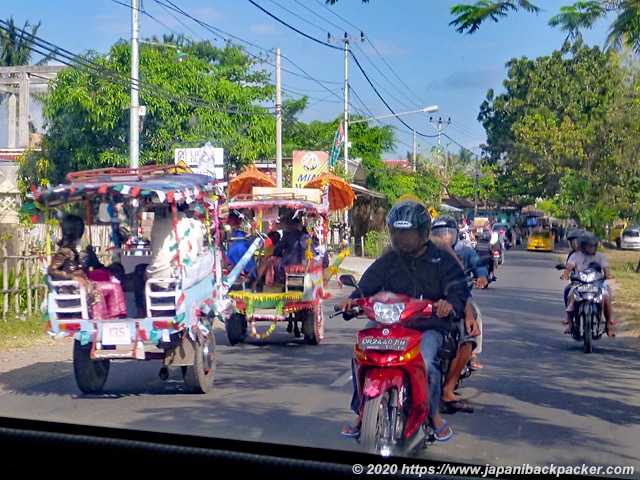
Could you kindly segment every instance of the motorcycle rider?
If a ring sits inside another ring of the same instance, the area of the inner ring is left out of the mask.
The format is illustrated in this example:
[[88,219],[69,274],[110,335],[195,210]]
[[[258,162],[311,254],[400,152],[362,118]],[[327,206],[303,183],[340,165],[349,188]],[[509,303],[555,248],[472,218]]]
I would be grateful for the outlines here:
[[[567,262],[565,270],[562,277],[565,280],[569,279],[569,275],[572,270],[581,271],[587,268],[590,264],[595,263],[602,269],[605,275],[605,279],[612,279],[609,264],[605,255],[597,250],[599,243],[598,237],[594,234],[586,231],[580,238],[580,251],[571,254]],[[606,325],[605,330],[608,337],[616,337],[612,327],[612,318],[611,293],[608,285],[603,281],[603,293],[604,313]],[[568,326],[564,333],[570,334],[572,332],[573,298],[570,290],[568,297],[566,312],[566,319]]]
[[[458,352],[449,367],[445,381],[442,388],[441,399],[441,413],[454,413],[458,411],[473,413],[473,408],[461,401],[456,395],[454,390],[462,371],[472,357],[472,353],[480,343],[481,328],[476,319],[469,299],[465,307],[464,322],[460,322],[460,336]],[[463,242],[458,242],[458,228],[457,221],[449,216],[439,216],[432,221],[432,236],[440,239],[447,245],[451,246],[465,269],[472,269],[479,289],[484,289],[488,283],[489,274],[486,267],[478,265],[480,258],[477,252]]]
[[499,233],[494,231],[491,235],[489,243],[489,248],[492,253],[495,250],[499,250],[502,261],[504,261],[504,240]]
[[[430,411],[429,421],[434,430],[435,441],[448,441],[453,435],[453,431],[440,414],[441,373],[438,367],[438,354],[443,342],[443,333],[450,329],[449,316],[452,312],[463,312],[469,295],[465,274],[457,258],[450,250],[438,246],[430,239],[431,219],[425,204],[416,198],[402,197],[394,205],[386,218],[392,250],[377,259],[363,274],[358,287],[350,296],[339,303],[339,310],[347,311],[352,308],[352,299],[371,296],[383,290],[418,298],[434,299],[434,316],[418,320],[408,327],[422,332],[421,352],[427,367]],[[358,437],[362,420],[358,417],[355,422],[345,427],[342,432],[343,436]],[[351,409],[359,415],[359,400],[354,376],[354,396],[351,403]],[[374,326],[376,322],[369,322],[368,326]]]

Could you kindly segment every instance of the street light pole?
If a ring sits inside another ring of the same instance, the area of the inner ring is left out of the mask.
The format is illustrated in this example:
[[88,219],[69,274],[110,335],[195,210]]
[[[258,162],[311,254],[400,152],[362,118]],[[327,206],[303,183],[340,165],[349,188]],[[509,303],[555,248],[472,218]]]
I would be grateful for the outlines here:
[[[405,112],[397,113],[375,117],[363,119],[359,119],[348,122],[348,123],[353,124],[367,122],[372,120],[376,120],[394,117],[398,117],[398,116],[416,113],[434,112],[438,110],[438,105],[432,105],[421,109]],[[417,131],[413,130],[413,146],[412,167],[414,173],[416,170],[416,132]]]
[[131,17],[131,89],[130,94],[131,98],[130,105],[130,138],[129,140],[130,168],[139,168],[139,125],[140,121],[139,112],[139,62],[138,39],[138,22],[139,0],[132,0]]
[[477,216],[478,204],[478,183],[479,179],[478,164],[478,156],[476,153],[476,160],[475,165],[476,169],[475,178],[475,193],[474,214],[474,218],[478,217]]
[[[349,86],[348,75],[348,63],[349,43],[352,41],[357,41],[364,42],[364,34],[362,31],[360,38],[350,38],[346,31],[343,39],[332,39],[331,34],[328,34],[328,42],[344,42],[344,120],[344,164],[345,174],[348,174],[348,156],[349,144],[348,133],[349,113],[348,98],[349,100],[348,91]],[[345,209],[344,216],[344,221],[345,227],[348,223],[348,213]]]
[[395,113],[391,114],[374,117],[363,119],[358,119],[349,121],[349,124],[353,124],[388,118],[417,113],[434,112],[438,110],[438,105],[432,105],[424,108],[406,112]]
[[282,188],[282,111],[281,88],[281,63],[280,50],[278,47],[276,50],[276,184],[277,188]]

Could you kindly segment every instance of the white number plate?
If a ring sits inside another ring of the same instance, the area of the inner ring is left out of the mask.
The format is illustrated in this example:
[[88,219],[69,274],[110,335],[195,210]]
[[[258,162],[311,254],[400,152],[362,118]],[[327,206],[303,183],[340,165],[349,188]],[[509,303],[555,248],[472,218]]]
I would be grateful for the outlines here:
[[131,343],[131,334],[130,325],[126,323],[110,323],[103,325],[102,336],[102,343],[105,345],[122,345]]
[[408,343],[408,339],[385,338],[367,337],[363,337],[359,343],[359,347],[362,349],[389,350],[402,351],[406,350]]
[[598,293],[600,289],[601,288],[596,285],[580,285],[576,288],[578,292],[585,292]]

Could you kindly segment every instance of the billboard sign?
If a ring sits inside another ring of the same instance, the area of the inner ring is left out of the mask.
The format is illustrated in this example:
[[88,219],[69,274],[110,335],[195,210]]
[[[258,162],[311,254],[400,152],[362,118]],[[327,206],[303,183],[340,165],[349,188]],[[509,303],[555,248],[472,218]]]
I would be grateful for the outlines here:
[[205,174],[213,177],[219,180],[224,180],[224,149],[213,147],[211,143],[207,142],[202,148],[176,148],[174,152],[174,160],[175,164],[182,162],[188,166],[195,173]]
[[329,156],[327,152],[319,151],[293,151],[293,162],[292,166],[293,174],[293,188],[303,188],[306,183],[318,176],[329,171]]

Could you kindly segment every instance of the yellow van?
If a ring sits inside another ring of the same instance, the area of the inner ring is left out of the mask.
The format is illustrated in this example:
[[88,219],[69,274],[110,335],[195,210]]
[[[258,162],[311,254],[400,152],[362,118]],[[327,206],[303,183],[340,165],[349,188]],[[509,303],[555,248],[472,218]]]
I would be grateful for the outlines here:
[[609,240],[615,243],[617,248],[620,249],[622,245],[620,244],[621,240],[620,238],[623,231],[628,225],[628,221],[616,221],[611,228],[609,236]]
[[537,228],[533,230],[533,231],[528,240],[527,247],[527,251],[541,251],[552,252],[554,249],[554,237],[550,229],[542,228]]

